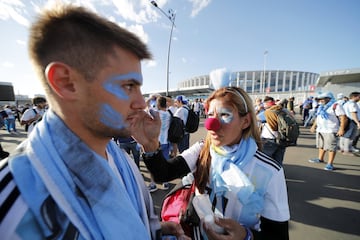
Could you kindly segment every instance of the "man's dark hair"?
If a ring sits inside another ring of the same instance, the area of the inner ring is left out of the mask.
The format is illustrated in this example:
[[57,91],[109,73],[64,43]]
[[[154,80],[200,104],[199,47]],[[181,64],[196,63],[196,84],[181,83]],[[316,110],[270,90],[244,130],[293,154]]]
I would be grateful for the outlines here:
[[167,106],[166,98],[162,96],[161,96],[157,98],[157,105],[162,108],[166,108]]
[[360,92],[352,92],[351,94],[350,92],[349,98],[351,98],[356,97],[360,95]]
[[108,65],[108,56],[114,56],[114,48],[117,47],[125,50],[137,56],[140,60],[147,59],[151,59],[151,54],[146,46],[137,36],[126,29],[121,27],[117,24],[108,20],[85,8],[69,4],[63,4],[59,3],[54,8],[44,10],[39,16],[30,29],[29,44],[29,55],[40,77],[46,92],[52,94],[52,90],[48,84],[44,73],[48,65],[52,62],[61,62],[77,70],[85,79],[90,81],[96,78],[99,71]]
[[43,97],[36,97],[34,98],[33,98],[32,102],[34,103],[32,104],[36,106],[41,103],[46,103],[47,102],[45,98]]
[[269,96],[265,96],[265,97],[263,101],[263,102],[274,101],[274,98],[273,98]]

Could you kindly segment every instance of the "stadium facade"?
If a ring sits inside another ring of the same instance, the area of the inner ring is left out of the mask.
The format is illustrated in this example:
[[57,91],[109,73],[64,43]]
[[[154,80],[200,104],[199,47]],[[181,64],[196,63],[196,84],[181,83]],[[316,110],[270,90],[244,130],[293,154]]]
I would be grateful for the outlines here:
[[[262,97],[266,95],[270,95],[277,99],[288,98],[292,96],[299,101],[303,101],[309,94],[315,91],[316,87],[316,83],[320,75],[316,73],[300,71],[286,70],[269,70],[263,71],[241,71],[233,72],[232,75],[231,86],[235,86],[243,88],[254,99],[257,97]],[[178,84],[178,88],[186,92],[186,90],[200,90],[197,92],[193,92],[193,96],[186,95],[191,99],[193,97],[205,97],[209,94],[207,90],[214,90],[210,81],[209,75],[203,75],[188,79]]]
[[[302,103],[308,96],[315,96],[324,91],[330,91],[335,95],[342,92],[347,97],[352,91],[359,91],[360,87],[360,68],[336,70],[319,73],[308,72],[304,71],[286,70],[269,70],[241,71],[233,72],[231,86],[237,86],[246,90],[253,100],[258,97],[262,98],[267,95],[271,96],[275,99],[280,99],[294,97],[297,105]],[[188,99],[199,98],[206,99],[210,93],[214,90],[210,82],[209,75],[202,75],[190,78],[179,83],[176,89],[170,89],[168,93],[173,97],[179,95],[185,95]],[[165,96],[166,91],[158,91],[150,93],[145,93],[144,96],[147,97],[152,94],[157,93]]]

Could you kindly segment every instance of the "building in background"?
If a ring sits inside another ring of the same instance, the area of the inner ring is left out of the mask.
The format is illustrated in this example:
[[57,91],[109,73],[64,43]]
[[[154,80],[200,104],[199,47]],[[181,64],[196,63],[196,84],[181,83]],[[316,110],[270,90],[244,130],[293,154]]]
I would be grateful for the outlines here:
[[348,69],[329,71],[320,73],[320,76],[316,84],[317,88],[321,89],[324,91],[331,91],[335,96],[339,93],[343,93],[346,97],[352,92],[360,90],[360,68],[355,68],[353,69]]
[[[258,97],[262,98],[266,95],[270,95],[276,99],[288,98],[291,96],[295,97],[295,101],[303,101],[309,93],[315,92],[316,88],[315,86],[316,82],[319,77],[319,74],[310,72],[282,70],[269,70],[265,71],[260,70],[256,71],[238,71],[232,73],[232,77],[231,86],[241,87],[254,99]],[[210,82],[209,75],[203,75],[186,80],[178,84],[178,88],[183,90],[196,88],[199,89],[204,89],[208,88],[212,92],[212,87]],[[206,90],[203,94],[207,95]]]
[[[237,71],[232,73],[232,79],[231,86],[237,86],[245,89],[254,101],[258,97],[262,98],[266,95],[273,97],[275,99],[280,99],[294,97],[294,105],[300,105],[308,96],[315,96],[324,91],[331,91],[335,94],[342,93],[347,96],[353,91],[360,89],[360,67],[354,69],[350,69],[331,71],[320,73],[316,73],[303,71],[287,70],[273,70]],[[169,94],[170,96],[184,95],[190,100],[197,98],[205,99],[214,90],[210,82],[209,75],[202,75],[187,79],[179,83],[177,89],[170,89]],[[157,94],[166,95],[165,91],[156,91]],[[145,93],[144,96],[147,97],[154,93]]]
[[15,96],[14,89],[12,83],[8,82],[0,82],[0,106],[10,105],[11,106],[16,104],[15,100]]

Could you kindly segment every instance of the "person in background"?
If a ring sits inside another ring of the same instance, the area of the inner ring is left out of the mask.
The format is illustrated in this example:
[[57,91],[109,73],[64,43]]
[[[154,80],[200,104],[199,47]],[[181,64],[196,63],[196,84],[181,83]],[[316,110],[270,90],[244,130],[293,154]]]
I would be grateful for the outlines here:
[[174,102],[174,101],[171,96],[167,96],[166,98],[167,102],[167,109],[170,110],[174,115],[177,109],[177,107]]
[[[359,147],[358,149],[357,147],[358,141],[360,137],[360,128],[358,128],[357,131],[357,133],[353,141],[352,146],[352,152],[354,153],[359,153],[360,151]],[[358,109],[360,109],[360,100],[358,100],[357,103]],[[360,119],[360,113],[358,113],[358,119]],[[358,155],[360,154],[356,154]]]
[[144,119],[144,123],[138,122],[133,133],[135,139],[138,138],[144,149],[143,158],[145,163],[157,182],[166,181],[181,177],[191,172],[194,178],[194,182],[197,189],[196,196],[208,198],[213,207],[211,211],[224,216],[215,219],[215,224],[226,228],[225,233],[216,233],[206,222],[203,226],[204,231],[199,230],[199,226],[192,226],[193,230],[192,239],[199,239],[205,236],[209,239],[272,239],[285,240],[289,239],[288,228],[288,221],[290,217],[284,171],[281,165],[275,160],[261,152],[261,142],[256,121],[255,111],[251,99],[243,89],[234,87],[223,87],[213,92],[208,99],[208,117],[205,124],[208,131],[205,140],[196,143],[176,157],[168,161],[164,158],[158,143],[158,135],[161,122],[158,115],[153,118],[145,118],[146,113],[139,113],[138,119]]
[[[179,117],[183,122],[185,127],[186,124],[189,111],[189,107],[187,105],[188,102],[183,95],[180,95],[176,97],[175,103],[177,107],[177,109],[174,115],[174,116]],[[190,133],[189,133],[185,131],[184,137],[182,139],[177,145],[177,147],[180,153],[189,148],[190,140]]]
[[[336,103],[342,106],[343,108],[343,106],[346,102],[347,101],[344,94],[343,93],[339,93],[338,95],[337,93],[337,99]],[[339,152],[343,152],[345,139],[344,139],[343,135],[338,137],[338,146]],[[347,118],[345,114],[346,120]]]
[[8,199],[1,202],[2,218],[0,229],[1,239],[161,239],[161,234],[172,234],[179,238],[184,237],[184,232],[178,223],[160,223],[158,217],[155,213],[152,199],[138,168],[129,155],[119,148],[113,140],[113,136],[130,137],[138,112],[144,112],[146,105],[141,91],[142,79],[141,60],[151,58],[151,54],[145,44],[133,33],[85,8],[69,4],[58,3],[54,6],[43,9],[30,28],[29,45],[30,56],[44,88],[50,108],[33,130],[28,138],[18,147],[17,151],[1,169],[1,181],[8,184],[0,191],[0,199]]
[[[174,115],[177,109],[177,107],[174,102],[174,101],[171,96],[168,96],[166,97],[167,101],[167,109],[171,111],[173,115]],[[178,151],[178,147],[176,143],[170,143],[170,157],[175,157],[177,155]]]
[[11,107],[12,106],[6,105],[4,109],[5,111],[7,116],[4,118],[4,122],[7,130],[9,134],[18,134],[17,130],[16,129],[15,118],[15,114]]
[[304,125],[305,123],[305,122],[308,118],[309,117],[309,113],[310,109],[314,108],[313,107],[312,105],[313,101],[313,97],[311,96],[307,98],[302,105],[303,118],[302,119]]
[[316,97],[319,101],[319,105],[316,119],[310,130],[313,134],[316,130],[316,146],[318,149],[318,157],[310,159],[309,162],[314,163],[323,163],[325,156],[326,152],[328,152],[328,156],[327,165],[323,168],[329,171],[333,171],[334,169],[333,163],[336,155],[337,147],[337,140],[338,136],[343,136],[345,131],[345,127],[347,123],[347,119],[344,111],[342,106],[338,104],[334,106],[336,102],[332,93],[330,92],[325,92]]
[[255,100],[255,104],[254,106],[255,110],[255,114],[257,115],[262,111],[264,111],[264,108],[263,103],[261,98],[256,98]]
[[[156,103],[157,103],[157,107],[161,122],[161,126],[160,130],[159,139],[160,147],[162,151],[164,157],[167,161],[169,159],[170,151],[171,146],[169,141],[168,140],[168,132],[170,125],[171,116],[169,112],[167,110],[167,104],[166,97],[160,96],[159,98],[158,96]],[[150,192],[154,192],[158,189],[155,182],[154,182],[151,177],[151,181],[148,187]],[[168,190],[170,186],[168,182],[164,182],[163,184],[163,188],[164,190]]]
[[131,153],[136,164],[139,169],[140,167],[140,148],[141,148],[138,143],[134,140],[134,138],[130,136],[131,137],[115,137],[114,140],[119,146],[122,150],[123,149],[129,154]]
[[314,97],[311,105],[312,107],[309,111],[309,113],[307,118],[304,123],[304,127],[307,127],[308,125],[312,125],[314,120],[315,120],[317,111],[318,109],[319,104],[318,103],[319,100],[315,97],[315,99]]
[[161,95],[156,93],[157,94],[151,94],[147,100],[146,101],[146,102],[148,109],[153,109],[157,110],[157,104],[156,102],[158,97],[162,96]]
[[264,114],[265,120],[264,126],[261,129],[261,137],[263,144],[263,152],[276,160],[281,164],[282,164],[285,155],[286,147],[279,145],[276,141],[278,134],[278,117],[276,111],[283,110],[281,104],[277,105],[272,97],[266,95],[263,101],[265,110]]
[[343,93],[339,93],[338,95],[337,93],[337,103],[341,105],[344,105],[347,101],[348,100],[344,94]]
[[290,112],[294,115],[295,115],[294,107],[294,103],[295,99],[294,97],[290,97],[288,101],[288,103],[287,107]]
[[26,110],[25,111],[22,116],[20,121],[21,125],[25,125],[25,130],[26,130],[29,136],[35,126],[42,118],[45,113],[47,104],[46,98],[42,97],[36,97],[32,99],[33,105],[33,107]]
[[194,103],[193,104],[193,110],[200,118],[201,105],[202,105],[198,98],[196,98]]
[[0,106],[0,129],[4,129],[4,126],[6,129],[5,122],[5,118],[8,116],[6,112],[3,108],[4,107]]
[[358,134],[358,130],[360,129],[360,108],[358,104],[357,103],[360,99],[360,92],[352,92],[349,96],[349,100],[343,105],[346,115],[349,120],[349,125],[348,129],[345,133],[344,136],[343,153],[344,155],[353,156],[358,156],[356,149],[353,152],[353,142],[356,138]]

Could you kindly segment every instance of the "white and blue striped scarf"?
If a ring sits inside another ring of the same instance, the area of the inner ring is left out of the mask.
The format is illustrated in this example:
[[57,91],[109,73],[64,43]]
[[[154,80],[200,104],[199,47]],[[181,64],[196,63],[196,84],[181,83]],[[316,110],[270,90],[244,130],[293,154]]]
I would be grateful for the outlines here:
[[327,109],[331,107],[335,102],[334,98],[333,100],[332,98],[328,103],[324,105],[322,104],[320,104],[317,111],[317,115],[322,117],[324,119],[328,119]]

